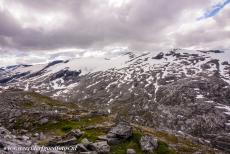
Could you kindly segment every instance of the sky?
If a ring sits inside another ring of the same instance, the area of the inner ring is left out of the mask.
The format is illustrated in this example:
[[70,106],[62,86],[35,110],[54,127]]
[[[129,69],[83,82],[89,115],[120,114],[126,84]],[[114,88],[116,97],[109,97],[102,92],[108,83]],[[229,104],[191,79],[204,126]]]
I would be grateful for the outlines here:
[[0,66],[19,64],[30,64],[47,62],[58,59],[65,59],[83,57],[113,55],[128,51],[138,52],[145,51],[155,52],[156,51],[175,48],[196,49],[202,50],[217,49],[225,50],[230,49],[230,0],[175,0],[171,1],[165,0],[54,0],[0,0]]

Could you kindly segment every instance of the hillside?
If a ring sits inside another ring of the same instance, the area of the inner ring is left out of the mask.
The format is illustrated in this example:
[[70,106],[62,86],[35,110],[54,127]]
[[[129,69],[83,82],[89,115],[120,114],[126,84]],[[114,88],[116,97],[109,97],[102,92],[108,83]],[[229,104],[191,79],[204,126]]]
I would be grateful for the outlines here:
[[[108,146],[103,150],[110,149],[108,153],[117,154],[126,153],[127,149],[132,149],[141,154],[145,153],[141,147],[141,138],[146,135],[151,137],[156,140],[158,144],[157,148],[152,152],[156,154],[171,153],[171,154],[178,153],[192,153],[199,152],[211,154],[218,151],[203,145],[188,137],[181,135],[171,134],[167,132],[154,129],[137,125],[137,124],[123,122],[119,120],[115,114],[109,114],[104,112],[100,112],[92,110],[87,110],[71,103],[66,103],[49,98],[33,92],[25,92],[18,90],[9,90],[0,94],[0,101],[1,109],[0,119],[1,125],[0,130],[1,134],[0,138],[1,148],[11,146],[52,146],[73,146],[77,147],[77,151],[68,151],[68,153],[79,153],[89,151],[96,153],[102,153],[100,152],[95,152],[93,148],[93,143],[100,143],[107,139],[105,138],[106,133],[108,137],[109,132],[116,132],[127,136],[123,137],[119,136],[118,139],[114,138],[108,138]],[[7,152],[0,148],[1,153],[19,153],[24,151],[18,151],[10,150]],[[35,153],[34,151],[26,152],[23,153]],[[55,153],[63,153],[61,152],[53,151]]]
[[[0,69],[0,84],[2,94],[7,93],[8,89],[14,88],[21,89],[28,93],[35,92],[55,99],[63,105],[73,105],[81,108],[115,116],[116,121],[125,121],[135,125],[162,131],[171,134],[187,137],[200,143],[228,152],[230,151],[229,139],[230,127],[230,69],[229,52],[216,50],[202,51],[174,49],[175,50],[155,53],[149,52],[137,54],[130,52],[113,57],[89,58],[71,59],[67,61],[55,61],[48,64],[30,65],[18,65],[6,67]],[[23,107],[32,107],[29,102]],[[48,107],[47,112],[55,109],[52,107]],[[68,109],[65,114],[71,115],[72,114]],[[31,105],[36,110],[41,105],[35,106]]]

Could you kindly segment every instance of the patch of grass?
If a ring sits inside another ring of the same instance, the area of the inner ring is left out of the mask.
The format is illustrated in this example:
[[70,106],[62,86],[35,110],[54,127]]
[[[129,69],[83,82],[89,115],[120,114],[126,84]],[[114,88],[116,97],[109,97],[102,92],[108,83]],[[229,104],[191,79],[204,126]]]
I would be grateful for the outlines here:
[[150,133],[159,138],[164,138],[167,142],[175,144],[179,143],[178,142],[178,138],[175,136],[166,132],[158,131],[154,131],[156,132],[152,132]]
[[70,126],[68,125],[63,127],[60,129],[64,132],[68,132],[72,130],[73,128]]
[[56,135],[61,135],[68,131],[72,129],[79,129],[84,130],[84,128],[91,125],[95,125],[99,123],[101,123],[106,120],[106,117],[102,116],[94,116],[96,117],[88,118],[88,117],[80,119],[80,121],[63,120],[59,121],[56,123],[49,122],[45,124],[41,125],[37,125],[34,130],[37,131],[52,132]]
[[192,147],[185,145],[181,145],[183,146],[178,147],[178,149],[176,149],[180,152],[187,153],[193,153],[197,150]]
[[73,109],[77,109],[78,107],[79,106],[73,103],[65,103],[51,98],[47,96],[42,95],[34,92],[30,92],[29,95],[32,96],[33,102],[35,102],[34,105],[38,105],[42,103],[44,103],[52,107],[55,106],[61,106]]
[[[153,129],[153,128],[141,126],[139,125],[133,124],[134,127],[141,130],[145,133],[153,136],[157,138],[161,141],[164,141],[166,144],[170,145],[171,149],[169,148],[171,152],[176,153],[185,153],[192,154],[198,151],[209,154],[214,154],[215,152],[215,151],[209,148],[195,143],[191,140],[183,137],[172,135],[174,134],[170,134],[167,132],[165,132]],[[159,152],[164,151],[165,147],[163,143],[162,145],[162,142],[160,142],[159,147],[160,151],[157,152]],[[172,148],[173,146],[173,150]]]
[[47,140],[41,140],[43,141],[38,141],[38,145],[41,146],[43,146],[47,145],[49,141]]
[[24,104],[23,102],[21,106],[25,108],[29,109],[33,107],[33,102],[24,102]]
[[155,154],[176,154],[176,152],[175,151],[170,149],[168,145],[167,143],[166,145],[166,143],[162,141],[158,141],[158,148],[156,149]]

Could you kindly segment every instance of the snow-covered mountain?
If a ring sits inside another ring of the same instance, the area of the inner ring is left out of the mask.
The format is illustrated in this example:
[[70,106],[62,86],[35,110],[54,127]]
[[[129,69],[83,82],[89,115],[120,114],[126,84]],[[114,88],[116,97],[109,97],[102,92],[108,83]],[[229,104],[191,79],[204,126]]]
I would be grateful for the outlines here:
[[[117,88],[121,88],[126,85],[129,92],[133,92],[135,80],[141,82],[138,84],[143,84],[144,88],[147,88],[152,85],[155,87],[156,91],[154,93],[149,93],[149,95],[155,95],[158,88],[162,85],[168,84],[177,80],[192,77],[196,77],[206,73],[207,76],[211,76],[215,74],[219,74],[220,78],[230,84],[229,63],[230,52],[214,51],[204,51],[178,50],[156,53],[150,53],[135,54],[131,52],[108,59],[107,57],[95,58],[82,58],[65,61],[60,60],[52,62],[48,64],[28,65],[17,65],[0,68],[0,85],[6,88],[11,87],[15,87],[26,90],[33,90],[44,94],[48,93],[54,97],[65,97],[66,92],[81,86],[81,80],[90,79],[86,83],[84,82],[85,89],[93,89],[90,87],[96,87],[102,81],[107,83],[106,88],[108,93],[113,85],[117,85]],[[104,80],[101,78],[112,78]]]
[[105,57],[99,58],[86,58],[74,59],[67,61],[55,61],[49,64],[31,65],[19,65],[0,68],[0,83],[2,90],[12,87],[31,91],[35,91],[61,100],[74,102],[90,108],[106,110],[110,113],[118,113],[121,118],[148,126],[174,131],[208,139],[213,142],[216,147],[221,143],[221,148],[226,148],[225,141],[226,135],[230,134],[230,52],[226,51],[213,50],[209,51],[201,51],[176,49],[171,51],[155,53],[149,52],[136,54],[136,53],[129,52],[109,59]]

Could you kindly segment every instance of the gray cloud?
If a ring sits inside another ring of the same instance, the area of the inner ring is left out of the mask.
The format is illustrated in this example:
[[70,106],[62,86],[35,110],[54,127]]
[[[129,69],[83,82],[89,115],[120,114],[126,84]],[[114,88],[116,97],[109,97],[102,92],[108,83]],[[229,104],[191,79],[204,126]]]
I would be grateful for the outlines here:
[[188,47],[192,46],[197,47],[195,46],[202,48],[202,47],[209,48],[213,48],[230,49],[229,43],[230,41],[230,28],[228,23],[230,22],[230,6],[225,9],[224,9],[222,13],[212,18],[201,21],[200,22],[195,28],[189,31],[188,31],[184,34],[177,33],[175,36],[176,44],[181,47]]
[[[102,49],[108,46],[126,46],[131,49],[140,50],[149,50],[162,48],[183,47],[187,48],[192,47],[207,47],[211,42],[216,44],[210,47],[214,48],[218,47],[222,48],[227,46],[221,45],[221,40],[228,40],[229,33],[229,29],[224,29],[221,27],[226,27],[229,22],[229,11],[224,11],[212,19],[206,20],[214,20],[216,23],[207,25],[205,21],[200,25],[192,29],[188,28],[198,21],[195,19],[201,15],[195,16],[197,11],[205,10],[212,5],[216,0],[209,1],[205,0],[195,0],[191,1],[177,0],[170,2],[167,0],[132,0],[118,7],[115,5],[108,5],[112,2],[127,1],[123,0],[112,1],[110,0],[45,0],[35,1],[27,0],[7,0],[0,3],[0,17],[0,44],[1,48],[12,49],[22,51],[29,51],[54,50],[63,48]],[[178,29],[183,24],[187,24],[188,30],[182,33]]]

